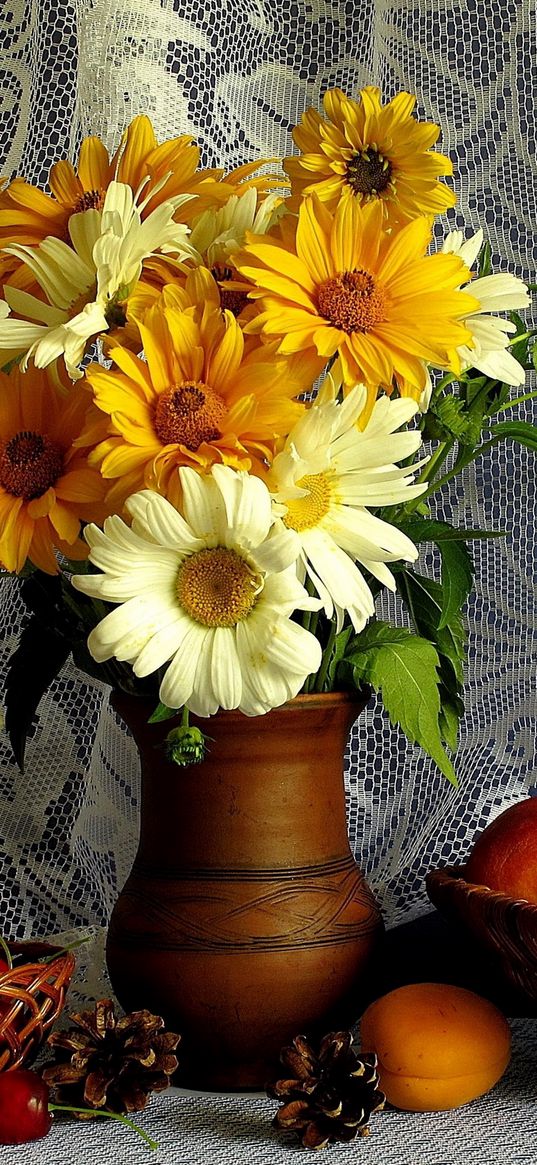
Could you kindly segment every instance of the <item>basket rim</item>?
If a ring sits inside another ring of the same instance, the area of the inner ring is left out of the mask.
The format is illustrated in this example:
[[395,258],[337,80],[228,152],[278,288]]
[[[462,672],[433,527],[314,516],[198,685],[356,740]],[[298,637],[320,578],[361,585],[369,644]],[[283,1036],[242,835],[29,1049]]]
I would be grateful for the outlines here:
[[500,891],[491,889],[483,884],[470,882],[464,877],[465,865],[461,864],[454,866],[450,865],[430,870],[426,875],[426,888],[429,889],[429,882],[439,888],[451,886],[456,888],[468,898],[480,898],[489,903],[494,902],[498,905],[514,908],[537,921],[537,904],[521,898],[514,898]]

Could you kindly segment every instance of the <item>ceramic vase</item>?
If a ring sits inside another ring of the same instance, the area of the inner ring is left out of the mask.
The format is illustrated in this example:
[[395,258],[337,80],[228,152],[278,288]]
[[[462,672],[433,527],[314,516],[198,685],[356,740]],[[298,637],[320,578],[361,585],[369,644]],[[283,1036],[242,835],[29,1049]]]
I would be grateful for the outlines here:
[[114,692],[112,703],[131,731],[140,752],[142,775],[140,842],[134,865],[112,914],[107,941],[107,961],[114,992],[126,1010],[146,1007],[163,1016],[168,1028],[181,1033],[179,1084],[193,1088],[233,1090],[259,1088],[277,1071],[279,1049],[298,1033],[313,1034],[351,1025],[363,1009],[363,992],[382,925],[379,909],[352,856],[347,835],[343,765],[348,732],[366,703],[344,692],[302,696],[256,719],[227,710],[197,724],[211,737],[209,754],[202,763],[181,768],[167,759],[163,741],[172,724],[147,724],[153,705]]

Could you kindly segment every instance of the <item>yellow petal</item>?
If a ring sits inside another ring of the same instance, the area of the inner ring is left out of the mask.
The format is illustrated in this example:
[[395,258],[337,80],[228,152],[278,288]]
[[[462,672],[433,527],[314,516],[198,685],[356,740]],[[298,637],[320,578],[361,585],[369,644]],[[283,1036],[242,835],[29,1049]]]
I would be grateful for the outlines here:
[[81,183],[85,191],[100,191],[106,188],[112,176],[109,154],[101,140],[95,136],[91,136],[84,139],[81,145],[78,164],[78,172]]
[[145,164],[148,154],[158,145],[150,119],[145,115],[138,115],[131,123],[124,136],[122,146],[118,152],[119,160],[116,177],[119,182],[123,182],[131,186],[135,192],[148,171]]
[[67,160],[61,160],[51,167],[49,179],[49,186],[55,198],[67,208],[72,209],[82,194],[83,188],[71,163]]

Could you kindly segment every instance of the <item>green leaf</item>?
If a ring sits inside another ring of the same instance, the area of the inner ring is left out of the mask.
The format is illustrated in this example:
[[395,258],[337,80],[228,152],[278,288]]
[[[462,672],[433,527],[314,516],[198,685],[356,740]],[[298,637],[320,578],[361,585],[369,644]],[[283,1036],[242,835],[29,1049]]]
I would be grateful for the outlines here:
[[439,653],[441,665],[444,658],[449,661],[457,686],[451,689],[457,695],[464,678],[463,664],[466,656],[466,634],[459,608],[452,613],[448,622],[444,624],[442,618],[444,602],[442,584],[420,575],[407,568],[396,575],[397,588],[409,610],[417,633],[433,643]]
[[505,536],[506,531],[494,531],[471,528],[455,528],[449,524],[436,519],[426,518],[412,518],[406,521],[398,522],[398,526],[415,544],[430,541],[438,545],[442,542],[451,541],[464,542],[468,540],[484,539]]
[[442,612],[438,630],[447,627],[452,617],[458,613],[465,604],[472,589],[473,583],[473,564],[465,544],[461,542],[447,541],[441,543],[439,547],[442,561]]
[[148,723],[152,724],[168,720],[178,714],[178,708],[171,708],[161,702],[160,701],[155,709],[148,719]]
[[343,629],[335,638],[329,664],[327,670],[327,685],[325,690],[334,690],[336,683],[336,673],[340,663],[344,656],[349,639],[353,632],[352,625]]
[[480,250],[478,258],[478,273],[479,277],[487,276],[492,273],[491,252],[491,246],[487,239],[483,244]]
[[397,576],[398,589],[410,612],[416,631],[435,646],[438,652],[440,664],[439,691],[441,706],[439,722],[442,739],[451,747],[456,747],[458,721],[465,710],[461,697],[464,678],[464,665],[466,658],[466,634],[460,611],[453,612],[446,626],[442,625],[443,592],[441,584],[406,569]]
[[439,656],[433,644],[403,628],[395,628],[386,623],[373,621],[349,643],[345,658],[353,667],[357,687],[367,683],[381,693],[384,705],[392,723],[400,726],[410,741],[419,743],[436,763],[444,775],[456,786],[457,780],[452,763],[443,746],[439,722],[440,712],[439,678],[438,674]]
[[517,421],[506,421],[491,426],[491,433],[493,437],[498,440],[507,438],[511,438],[526,447],[535,451],[537,450],[537,427],[529,422]]
[[459,721],[464,709],[462,701],[452,702],[446,698],[442,700],[439,718],[439,726],[442,739],[452,751],[456,751],[458,744],[458,733]]

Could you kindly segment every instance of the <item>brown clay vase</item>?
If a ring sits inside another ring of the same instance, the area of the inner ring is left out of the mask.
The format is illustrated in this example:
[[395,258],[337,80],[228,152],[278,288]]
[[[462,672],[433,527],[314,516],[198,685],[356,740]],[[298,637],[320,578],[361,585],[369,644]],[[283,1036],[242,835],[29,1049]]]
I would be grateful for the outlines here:
[[147,724],[153,706],[115,692],[112,703],[132,732],[140,752],[142,768],[141,836],[134,866],[112,914],[107,943],[107,961],[112,984],[120,1003],[128,1010],[146,1007],[163,1016],[168,1027],[182,1034],[178,1083],[194,1088],[221,1089],[260,1088],[277,1069],[279,1049],[297,1033],[313,1034],[354,1023],[363,1008],[361,989],[382,925],[378,908],[351,855],[347,834],[342,760],[350,727],[366,704],[344,693],[301,696],[264,716],[249,718],[238,712],[220,712],[208,721],[193,720],[212,738],[209,755],[202,764],[181,768],[166,759],[162,743],[171,723]]

